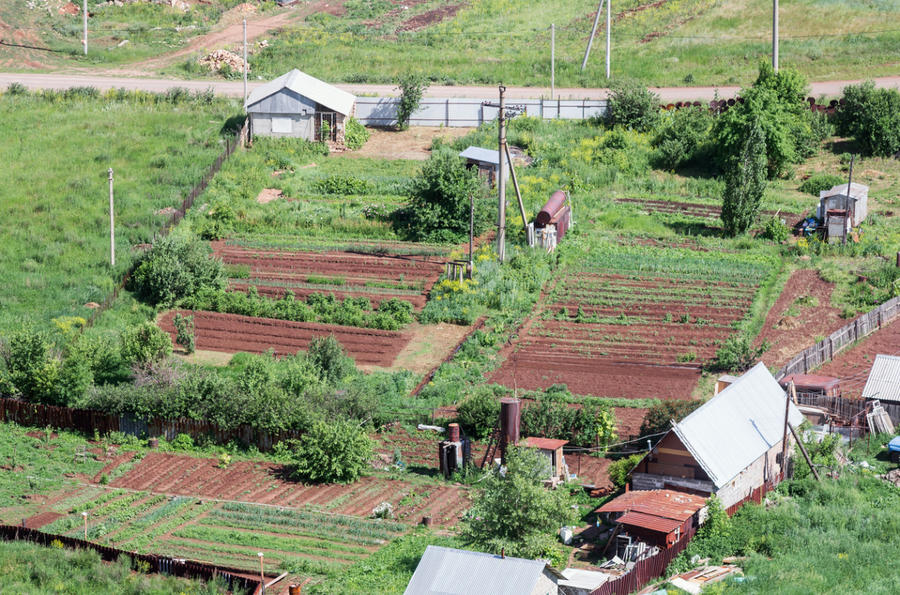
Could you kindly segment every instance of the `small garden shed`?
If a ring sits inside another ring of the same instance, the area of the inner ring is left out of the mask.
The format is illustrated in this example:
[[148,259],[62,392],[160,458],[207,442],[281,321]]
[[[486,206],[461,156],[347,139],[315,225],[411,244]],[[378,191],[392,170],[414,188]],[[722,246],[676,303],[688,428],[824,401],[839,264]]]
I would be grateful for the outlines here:
[[345,120],[352,115],[356,96],[295,69],[253,90],[248,97],[245,108],[250,118],[251,135],[256,136],[266,136],[303,138],[311,141],[322,140],[343,143]]

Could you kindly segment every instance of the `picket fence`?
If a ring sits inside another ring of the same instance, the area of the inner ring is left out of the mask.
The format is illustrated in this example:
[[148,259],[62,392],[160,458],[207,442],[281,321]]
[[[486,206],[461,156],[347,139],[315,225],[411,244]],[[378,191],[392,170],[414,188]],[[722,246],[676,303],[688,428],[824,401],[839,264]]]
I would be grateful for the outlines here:
[[204,439],[224,444],[234,441],[247,446],[254,446],[261,451],[269,451],[280,441],[299,438],[302,434],[294,429],[277,432],[269,432],[244,424],[229,428],[223,428],[214,423],[185,419],[168,419],[154,418],[140,419],[109,414],[97,411],[39,404],[13,399],[0,398],[0,421],[11,422],[26,426],[39,427],[49,426],[60,429],[71,429],[90,435],[96,432],[103,436],[113,431],[139,437],[163,437],[170,441],[180,434],[188,434],[193,440]]
[[185,578],[204,580],[208,582],[219,577],[227,583],[229,592],[234,593],[254,594],[261,591],[261,581],[245,570],[208,564],[163,556],[138,554],[86,541],[81,539],[47,533],[34,529],[10,525],[0,525],[0,537],[8,541],[30,541],[50,548],[57,542],[65,547],[77,549],[90,549],[96,551],[104,561],[114,561],[124,555],[146,565],[147,571]]

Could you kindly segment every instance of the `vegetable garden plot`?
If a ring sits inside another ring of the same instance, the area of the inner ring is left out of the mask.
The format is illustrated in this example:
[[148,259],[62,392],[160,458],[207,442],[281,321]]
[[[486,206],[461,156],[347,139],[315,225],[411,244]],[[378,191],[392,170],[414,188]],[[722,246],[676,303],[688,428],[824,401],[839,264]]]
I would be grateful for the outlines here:
[[[616,202],[635,205],[651,213],[676,214],[706,219],[719,219],[721,215],[721,206],[700,203],[680,202],[672,201],[635,198],[616,198]],[[780,211],[762,210],[759,214],[764,217],[777,216],[784,219],[791,226],[802,218],[801,214]]]
[[367,297],[376,303],[394,297],[411,302],[415,308],[423,307],[428,292],[441,274],[446,258],[442,256],[391,254],[374,254],[350,252],[322,251],[300,252],[276,249],[253,249],[230,245],[225,242],[213,242],[214,252],[228,265],[248,268],[248,278],[232,279],[231,286],[234,290],[245,291],[254,285],[261,294],[278,297],[289,291],[298,296],[306,296],[312,293],[333,293],[338,297]]
[[199,311],[168,311],[159,319],[159,326],[170,334],[174,343],[176,333],[173,321],[175,313],[194,316],[196,349],[233,353],[240,352],[262,353],[274,348],[276,354],[293,354],[300,350],[306,350],[313,338],[333,335],[357,363],[389,367],[411,337],[408,333],[313,323],[287,321],[238,315]]
[[492,377],[497,383],[528,389],[538,389],[562,382],[577,394],[631,398],[689,398],[704,363],[712,359],[721,343],[731,335],[746,316],[760,284],[772,273],[771,262],[760,257],[635,246],[588,246],[581,252],[578,245],[560,255],[565,266],[558,282],[544,296],[517,343],[507,350],[505,363]]

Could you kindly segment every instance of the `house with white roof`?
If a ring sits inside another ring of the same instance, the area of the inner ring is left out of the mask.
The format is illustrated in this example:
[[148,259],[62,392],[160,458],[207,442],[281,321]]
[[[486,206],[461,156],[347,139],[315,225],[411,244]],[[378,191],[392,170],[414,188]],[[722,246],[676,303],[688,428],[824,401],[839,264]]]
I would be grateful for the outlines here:
[[[726,509],[760,492],[759,488],[770,489],[784,478],[783,471],[790,468],[790,461],[782,461],[786,406],[788,421],[795,428],[801,424],[804,418],[763,363],[759,363],[679,422],[672,421],[672,428],[632,471],[632,489],[637,490],[679,490],[701,495],[716,494]],[[788,432],[788,452],[790,458],[792,438]]]
[[245,103],[245,109],[250,118],[251,136],[295,137],[314,141],[321,140],[343,143],[345,120],[352,115],[355,105],[356,96],[295,69],[253,90]]

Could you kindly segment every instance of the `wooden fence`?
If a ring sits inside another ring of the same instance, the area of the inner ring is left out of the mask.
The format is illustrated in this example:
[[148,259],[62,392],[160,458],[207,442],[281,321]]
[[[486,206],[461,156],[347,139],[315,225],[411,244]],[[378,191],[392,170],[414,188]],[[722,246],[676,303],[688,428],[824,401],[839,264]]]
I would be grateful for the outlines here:
[[229,592],[251,594],[261,592],[261,581],[252,577],[252,573],[248,571],[229,567],[225,567],[163,556],[139,554],[105,546],[80,539],[46,533],[35,529],[9,525],[0,525],[0,537],[8,541],[29,541],[48,547],[54,542],[60,542],[64,547],[96,550],[104,561],[114,561],[124,555],[145,564],[150,572],[206,581],[210,581],[219,578],[227,582]]
[[223,428],[214,423],[185,419],[163,419],[159,418],[137,419],[127,416],[113,415],[97,411],[39,404],[13,399],[0,398],[0,421],[13,422],[21,425],[37,427],[51,426],[55,428],[76,430],[89,435],[96,431],[102,435],[112,432],[119,432],[140,437],[164,437],[170,441],[180,434],[187,434],[193,439],[207,439],[223,445],[233,441],[265,451],[271,450],[279,441],[300,438],[301,432],[294,430],[269,432],[244,424],[231,428]]
[[670,548],[661,550],[656,554],[637,562],[629,572],[605,583],[592,592],[591,595],[627,595],[640,589],[648,582],[665,574],[667,568],[673,559],[685,549],[695,533],[695,529],[691,529],[683,539]]
[[821,341],[799,353],[775,374],[776,379],[780,380],[786,376],[793,374],[804,374],[832,360],[834,356],[847,347],[882,327],[900,314],[900,297],[895,297],[857,318]]
[[[797,400],[799,404],[823,408],[845,421],[849,421],[856,418],[856,423],[866,427],[866,418],[862,415],[867,409],[867,402],[860,398],[851,399],[839,396],[835,397],[813,393],[803,392],[797,392]],[[889,415],[892,421],[896,424],[900,423],[900,403],[884,401],[880,401],[881,405]]]

